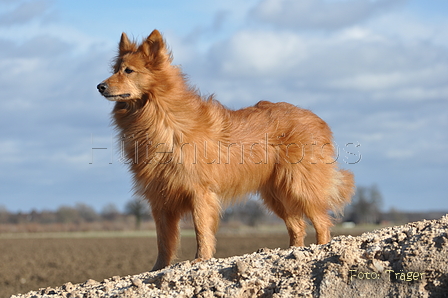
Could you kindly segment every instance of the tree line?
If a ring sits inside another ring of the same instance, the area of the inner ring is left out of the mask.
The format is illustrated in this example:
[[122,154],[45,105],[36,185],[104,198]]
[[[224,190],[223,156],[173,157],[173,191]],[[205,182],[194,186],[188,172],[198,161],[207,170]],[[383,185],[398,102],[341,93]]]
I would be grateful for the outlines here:
[[[150,209],[148,203],[144,200],[140,198],[133,198],[126,203],[124,211],[120,211],[114,204],[109,204],[103,207],[100,213],[93,208],[83,203],[79,203],[74,206],[60,206],[57,210],[53,211],[46,210],[40,211],[34,210],[28,213],[16,212],[18,213],[10,212],[5,208],[0,205],[0,224],[16,224],[27,223],[50,224],[56,223],[63,224],[71,223],[75,224],[101,222],[116,222],[128,220],[132,217],[135,222],[135,228],[138,230],[143,222],[152,220]],[[377,185],[367,186],[358,186],[350,204],[345,207],[344,214],[338,221],[352,222],[356,224],[378,224],[384,222],[399,224],[411,221],[415,221],[423,219],[432,219],[441,217],[444,213],[444,211],[428,213],[407,213],[392,209],[387,212],[382,212],[383,197]],[[231,206],[224,211],[222,215],[222,224],[231,222],[254,226],[264,223],[270,223],[277,221],[276,217],[265,208],[260,200],[256,200],[252,198],[245,203]]]
[[4,207],[0,206],[0,224],[17,224],[27,222],[31,222],[43,224],[60,223],[90,223],[98,221],[115,221],[123,219],[129,216],[135,216],[135,205],[140,205],[141,207],[138,211],[139,220],[150,220],[151,218],[149,208],[146,203],[138,199],[133,199],[127,203],[124,212],[120,211],[114,204],[109,204],[104,207],[101,212],[97,212],[93,207],[83,203],[78,203],[74,206],[60,206],[56,211],[46,210],[41,211],[33,210],[27,213],[21,212],[10,212]]
[[[30,212],[11,212],[0,205],[0,224],[19,224],[26,223],[49,224],[67,224],[71,223],[76,224],[106,221],[116,222],[117,221],[125,221],[131,217],[135,218],[135,226],[138,230],[143,222],[152,220],[149,204],[144,200],[138,197],[132,199],[126,203],[124,211],[120,211],[114,204],[108,204],[99,212],[87,204],[79,203],[74,206],[60,206],[56,211],[45,210],[41,211],[33,210]],[[260,202],[254,200],[250,200],[244,204],[238,204],[225,210],[222,217],[222,222],[236,221],[246,225],[254,226],[262,222],[269,216]]]

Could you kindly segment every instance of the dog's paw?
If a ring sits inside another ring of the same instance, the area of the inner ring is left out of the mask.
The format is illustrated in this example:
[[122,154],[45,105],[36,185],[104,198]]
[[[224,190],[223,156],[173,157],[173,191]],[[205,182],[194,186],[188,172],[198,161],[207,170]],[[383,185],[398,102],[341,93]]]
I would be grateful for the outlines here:
[[192,266],[193,265],[200,262],[204,261],[204,259],[202,258],[197,258],[192,261],[191,262]]

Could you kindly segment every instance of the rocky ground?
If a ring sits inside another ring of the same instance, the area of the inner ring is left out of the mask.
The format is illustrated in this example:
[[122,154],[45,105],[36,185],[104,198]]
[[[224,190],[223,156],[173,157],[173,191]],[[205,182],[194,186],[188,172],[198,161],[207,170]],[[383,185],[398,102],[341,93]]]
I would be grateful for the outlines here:
[[74,285],[69,283],[57,288],[48,288],[11,297],[21,298],[56,297],[241,297],[395,297],[448,297],[448,215],[438,220],[417,222],[395,227],[386,228],[364,234],[358,237],[344,236],[335,237],[329,244],[282,250],[261,249],[251,254],[223,259],[216,259],[195,263],[189,261],[176,264],[161,271],[122,277],[117,276],[101,281],[89,280],[84,283]]

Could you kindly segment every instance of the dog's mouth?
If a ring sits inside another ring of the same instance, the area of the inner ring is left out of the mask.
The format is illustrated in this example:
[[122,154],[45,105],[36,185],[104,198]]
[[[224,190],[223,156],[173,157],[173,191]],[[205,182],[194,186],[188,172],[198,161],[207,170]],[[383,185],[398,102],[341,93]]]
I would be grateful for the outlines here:
[[131,95],[128,93],[124,94],[114,95],[108,95],[104,94],[102,95],[108,99],[108,100],[113,101],[122,101],[124,99],[128,99]]

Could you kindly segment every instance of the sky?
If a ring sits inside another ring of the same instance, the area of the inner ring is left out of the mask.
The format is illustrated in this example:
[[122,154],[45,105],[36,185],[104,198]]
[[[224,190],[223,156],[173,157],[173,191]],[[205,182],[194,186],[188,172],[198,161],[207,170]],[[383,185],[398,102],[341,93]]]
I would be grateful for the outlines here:
[[276,102],[284,101],[313,111],[331,126],[339,152],[340,167],[354,171],[357,186],[377,185],[383,197],[383,210],[397,209],[412,212],[448,209],[448,2],[444,0],[421,1],[415,0],[298,0],[158,1],[102,1],[0,0],[0,94],[2,106],[0,121],[0,206],[11,211],[54,210],[63,205],[87,204],[98,210],[111,203],[121,209],[132,197],[132,182],[126,166],[121,161],[110,116],[113,105],[98,94],[96,85],[111,75],[111,65],[122,31],[139,41],[146,38],[154,28],[161,31],[173,53],[175,64],[180,65],[192,84],[199,88],[202,94],[216,94],[216,98],[229,108],[236,109],[252,105],[261,100]]

